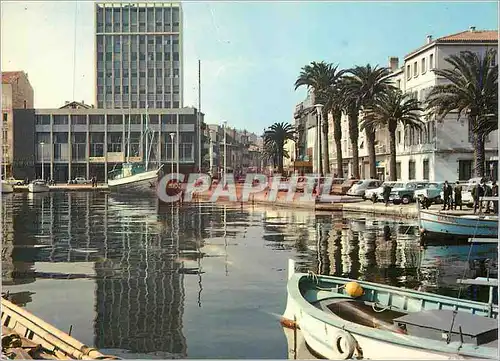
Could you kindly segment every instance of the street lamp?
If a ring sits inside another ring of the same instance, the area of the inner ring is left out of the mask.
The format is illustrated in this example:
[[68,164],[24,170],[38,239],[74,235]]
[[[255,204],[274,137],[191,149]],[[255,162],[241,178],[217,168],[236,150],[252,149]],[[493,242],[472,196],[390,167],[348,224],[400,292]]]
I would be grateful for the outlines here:
[[171,173],[174,173],[174,142],[175,134],[176,133],[172,132],[170,133],[169,133],[171,138],[172,144],[172,149],[171,166]]
[[322,114],[322,110],[324,106],[323,104],[317,104],[313,105],[316,109],[317,115],[317,130],[316,134],[317,152],[317,166],[318,172],[320,175],[322,169],[321,162],[321,132]]
[[223,164],[224,182],[224,186],[226,181],[227,161],[226,163],[227,157],[227,140],[226,136],[227,132],[226,130],[227,126],[227,121],[223,121],[224,137],[224,157]]
[[46,144],[42,141],[41,143],[40,141],[41,149],[41,176],[42,180],[45,180],[44,175],[44,153],[43,148],[44,150],[44,144]]
[[209,145],[209,156],[210,158],[209,163],[210,175],[213,176],[213,140],[214,130],[210,128],[209,133],[210,138]]

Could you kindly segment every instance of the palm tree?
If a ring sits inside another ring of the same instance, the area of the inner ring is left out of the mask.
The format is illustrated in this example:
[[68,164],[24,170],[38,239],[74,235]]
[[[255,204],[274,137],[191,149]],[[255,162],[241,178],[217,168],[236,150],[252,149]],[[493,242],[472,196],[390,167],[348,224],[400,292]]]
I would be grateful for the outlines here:
[[[389,68],[379,68],[377,64],[374,68],[369,64],[362,66],[357,66],[347,71],[350,73],[348,85],[350,96],[354,104],[351,112],[352,120],[352,127],[354,127],[354,122],[358,123],[359,110],[364,111],[374,105],[379,97],[382,96],[392,88]],[[366,137],[370,168],[370,178],[376,178],[375,130],[371,125],[371,122],[366,122],[364,129]],[[359,166],[357,166],[354,172],[358,171]],[[357,138],[356,140],[356,148],[357,146]]]
[[392,89],[383,96],[378,97],[376,102],[370,108],[366,110],[366,114],[360,126],[365,129],[369,127],[373,129],[384,127],[388,128],[389,134],[390,161],[389,168],[389,180],[396,181],[396,130],[399,123],[405,128],[409,128],[422,129],[423,123],[420,119],[420,115],[423,110],[420,106],[419,101],[411,97],[410,94],[404,94],[398,89]]
[[436,117],[439,122],[452,112],[457,112],[458,121],[464,114],[472,126],[473,132],[474,167],[476,176],[481,177],[485,175],[485,137],[492,131],[498,129],[498,65],[493,65],[493,61],[496,55],[496,50],[490,48],[482,58],[479,54],[469,51],[463,51],[458,54],[451,55],[444,60],[454,68],[448,69],[433,69],[436,74],[449,82],[446,84],[434,86],[427,97],[429,115]]
[[268,154],[273,156],[273,162],[274,166],[278,165],[278,169],[279,173],[283,174],[283,159],[286,154],[284,147],[287,140],[294,140],[295,135],[295,131],[292,125],[288,123],[274,123],[265,131],[264,136],[264,149]]
[[331,108],[331,104],[327,104],[329,100],[333,100],[328,94],[331,89],[337,84],[343,75],[343,71],[337,71],[338,67],[323,61],[321,62],[312,62],[310,64],[303,67],[295,83],[295,90],[304,85],[313,91],[315,102],[320,103],[324,105],[321,116],[322,116],[323,125],[322,128],[323,138],[320,142],[322,149],[323,157],[319,157],[323,159],[323,164],[320,159],[319,170],[320,173],[330,173],[329,164],[328,137],[329,128],[328,121],[328,113]]

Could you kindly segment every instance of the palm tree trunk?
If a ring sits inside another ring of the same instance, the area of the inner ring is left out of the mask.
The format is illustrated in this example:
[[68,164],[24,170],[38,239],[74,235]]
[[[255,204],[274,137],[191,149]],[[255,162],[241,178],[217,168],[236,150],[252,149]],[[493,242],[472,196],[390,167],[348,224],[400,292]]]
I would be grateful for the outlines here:
[[370,176],[371,179],[375,179],[377,178],[376,167],[376,162],[375,141],[375,130],[371,127],[367,127],[366,126],[365,131],[367,142],[368,156],[369,160]]
[[323,111],[322,118],[323,116],[323,125],[322,129],[323,133],[323,139],[322,143],[323,151],[323,165],[324,175],[330,174],[329,159],[329,149],[328,134],[329,130],[328,117],[328,111]]
[[475,172],[477,177],[485,177],[485,138],[484,134],[478,132],[474,134],[474,150],[475,168]]
[[389,175],[389,180],[392,181],[397,181],[396,168],[397,167],[396,160],[396,131],[394,130],[389,130],[389,142],[390,154]]
[[355,179],[359,179],[359,166],[358,139],[359,135],[358,122],[358,110],[356,109],[351,111],[348,117],[349,125],[349,134],[352,150],[352,175]]
[[343,168],[342,145],[342,140],[341,117],[341,112],[335,112],[332,114],[333,116],[334,136],[336,148],[337,173],[337,177],[343,177]]

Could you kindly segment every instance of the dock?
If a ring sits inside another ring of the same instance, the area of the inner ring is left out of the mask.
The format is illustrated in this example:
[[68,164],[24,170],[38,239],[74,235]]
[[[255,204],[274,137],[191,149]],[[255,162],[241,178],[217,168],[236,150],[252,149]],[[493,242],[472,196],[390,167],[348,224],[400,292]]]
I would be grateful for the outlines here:
[[[80,192],[78,191],[84,192],[93,191],[106,192],[110,190],[107,184],[100,184],[93,188],[91,184],[58,184],[56,185],[49,185],[50,191],[58,191],[65,192],[63,191],[74,192]],[[28,192],[28,185],[14,185],[14,192]]]

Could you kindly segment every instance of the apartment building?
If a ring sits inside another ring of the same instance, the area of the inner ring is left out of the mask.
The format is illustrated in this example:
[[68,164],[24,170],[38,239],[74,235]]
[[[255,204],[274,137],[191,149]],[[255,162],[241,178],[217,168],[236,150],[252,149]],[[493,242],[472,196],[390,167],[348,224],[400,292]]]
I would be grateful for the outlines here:
[[[144,163],[147,159],[152,167],[163,163],[169,170],[171,165],[179,163],[179,172],[184,173],[194,172],[197,161],[197,110],[193,108],[167,109],[97,109],[85,104],[72,102],[56,109],[42,109],[19,111],[14,115],[15,123],[32,126],[25,126],[25,132],[34,140],[25,142],[16,139],[16,144],[24,149],[25,153],[35,154],[34,167],[16,167],[14,172],[24,173],[24,177],[32,178],[41,176],[43,171],[45,177],[61,182],[65,182],[76,177],[84,177],[88,179],[95,175],[99,181],[107,182],[109,171],[126,161]],[[200,114],[201,120],[205,116]]]
[[[427,179],[432,180],[445,180],[452,181],[469,179],[473,173],[473,163],[472,128],[465,116],[458,122],[456,114],[451,114],[441,122],[423,117],[424,126],[421,130],[405,129],[399,124],[396,135],[397,166],[396,170],[397,180]],[[472,27],[466,31],[441,37],[433,40],[432,36],[427,36],[425,44],[405,56],[401,68],[399,64],[399,59],[393,56],[389,60],[390,76],[395,86],[423,102],[434,85],[443,84],[443,80],[434,73],[432,69],[445,69],[451,66],[444,60],[451,55],[467,50],[483,54],[488,48],[498,48],[498,31],[480,31]],[[378,129],[376,135],[376,156],[378,178],[385,179],[389,173],[389,137],[387,129]],[[352,174],[352,148],[350,143],[347,117],[344,113],[342,120],[342,140],[344,171],[344,176]],[[359,154],[360,178],[369,178],[369,164],[364,131],[360,132],[358,144]],[[497,131],[488,136],[486,143],[486,159],[491,159],[488,165],[496,172],[497,162],[492,160],[498,155]],[[331,136],[330,149],[330,157],[335,157],[335,144]]]
[[298,133],[298,141],[295,160],[294,163],[294,168],[304,173],[317,172],[319,171],[317,141],[317,113],[310,110],[314,105],[314,97],[312,92],[308,91],[307,95],[305,100],[296,105],[294,112],[294,126]]
[[[23,138],[23,128],[22,124],[14,124],[14,111],[17,109],[32,109],[34,106],[34,92],[28,78],[28,74],[22,71],[12,71],[8,72],[2,72],[2,164],[2,173],[7,177],[13,176],[12,169],[15,157],[19,157],[23,158],[27,156],[17,152],[14,142],[15,137]],[[31,157],[31,165],[33,160]]]
[[96,102],[97,108],[115,109],[124,108],[183,108],[183,57],[182,10],[180,2],[100,2],[95,4],[95,36]]
[[[220,174],[224,166],[224,131],[226,134],[226,148],[227,155],[226,166],[227,172],[245,173],[250,169],[257,171],[262,168],[262,139],[255,134],[244,130],[238,130],[229,126],[225,127],[217,124],[209,124],[207,128],[209,143],[209,160],[212,156],[211,167],[212,174]],[[210,153],[210,146],[212,149]]]

